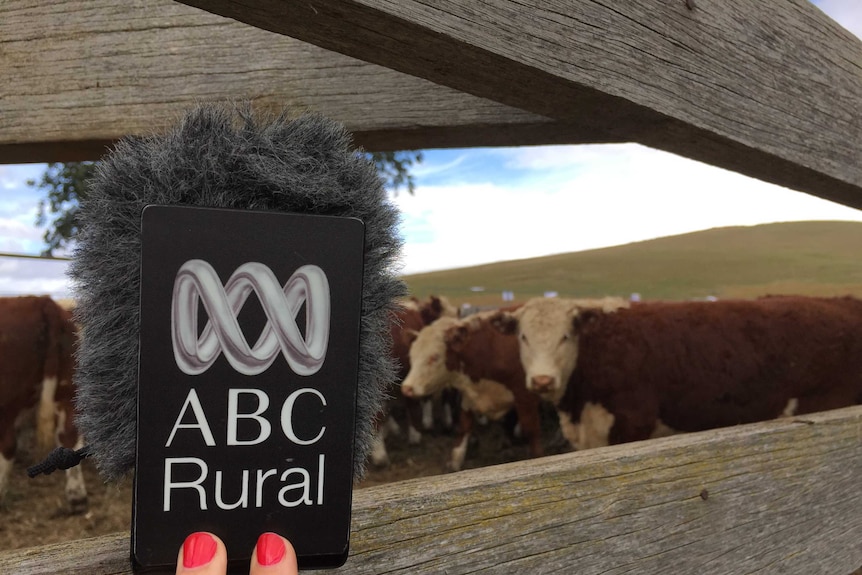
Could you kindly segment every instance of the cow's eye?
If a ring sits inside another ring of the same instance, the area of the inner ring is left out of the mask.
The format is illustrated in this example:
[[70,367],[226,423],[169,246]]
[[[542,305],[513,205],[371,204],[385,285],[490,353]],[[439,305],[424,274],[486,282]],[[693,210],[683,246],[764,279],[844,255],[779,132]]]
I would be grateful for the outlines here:
[[527,336],[521,332],[520,337],[521,342],[526,343],[527,343]]
[[432,354],[428,359],[428,365],[431,365],[439,361],[440,356],[437,354]]
[[561,342],[564,342],[569,340],[570,339],[570,335],[568,334],[564,334],[561,339]]

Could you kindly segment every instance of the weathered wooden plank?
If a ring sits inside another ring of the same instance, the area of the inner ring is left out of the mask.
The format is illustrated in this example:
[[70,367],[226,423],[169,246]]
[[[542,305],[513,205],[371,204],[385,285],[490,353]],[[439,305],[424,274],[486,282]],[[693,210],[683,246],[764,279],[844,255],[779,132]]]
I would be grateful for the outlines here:
[[[862,565],[862,406],[825,413],[612,447],[364,489],[355,492],[351,557],[339,573],[576,573],[584,575],[636,573],[663,575],[739,574],[843,575]],[[128,573],[128,535],[117,535],[0,554],[0,573],[53,574],[61,564],[65,573]]]
[[856,207],[862,207],[862,117],[857,112],[862,106],[862,43],[806,0],[764,3],[760,0],[699,0],[695,3],[661,0],[492,0],[480,2],[401,0],[179,0],[188,4],[482,97],[562,121],[582,121],[610,129],[622,139],[636,141]]
[[3,0],[0,9],[0,163],[97,159],[113,141],[127,134],[142,134],[164,126],[197,101],[249,99],[259,107],[280,110],[284,105],[299,110],[313,109],[345,123],[355,134],[356,142],[373,151],[430,147],[609,141],[605,130],[585,130],[576,122],[562,123],[447,88],[167,0],[102,0],[51,2],[36,0]]

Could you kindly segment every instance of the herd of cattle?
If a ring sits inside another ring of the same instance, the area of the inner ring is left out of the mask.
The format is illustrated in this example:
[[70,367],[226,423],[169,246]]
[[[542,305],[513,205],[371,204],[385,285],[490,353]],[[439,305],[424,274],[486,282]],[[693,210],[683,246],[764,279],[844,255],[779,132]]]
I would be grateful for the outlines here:
[[[410,348],[400,391],[412,400],[454,388],[463,394],[461,424],[448,466],[455,471],[462,467],[474,413],[496,418],[514,408],[533,457],[543,455],[539,422],[539,401],[551,403],[558,414],[559,428],[572,449],[580,450],[683,432],[692,432],[862,404],[862,300],[851,297],[822,298],[795,296],[768,296],[761,299],[676,302],[631,302],[618,298],[588,299],[535,298],[520,306],[483,312],[460,319],[451,311],[415,330],[416,321],[405,319],[393,328],[394,340]],[[415,316],[429,307],[446,310],[433,299],[408,305],[402,315]]]
[[[533,458],[544,454],[539,408],[544,401],[555,406],[562,436],[577,450],[837,408],[862,403],[862,301],[851,297],[831,298],[773,296],[752,300],[722,300],[711,302],[632,302],[619,298],[583,299],[537,298],[520,305],[481,312],[462,318],[443,297],[403,302],[390,321],[393,359],[401,366],[399,388],[392,391],[393,401],[405,402],[411,444],[421,440],[420,428],[429,428],[427,398],[443,395],[458,402],[457,437],[446,467],[455,472],[462,468],[476,416],[498,420],[514,414]],[[69,309],[45,296],[0,297],[0,494],[2,498],[15,455],[18,428],[35,414],[37,440],[43,452],[55,444],[77,449],[83,444],[74,427],[74,354],[78,333]],[[88,498],[79,466],[67,471],[66,496],[72,510],[85,510]],[[380,413],[372,463],[385,466],[388,413]]]

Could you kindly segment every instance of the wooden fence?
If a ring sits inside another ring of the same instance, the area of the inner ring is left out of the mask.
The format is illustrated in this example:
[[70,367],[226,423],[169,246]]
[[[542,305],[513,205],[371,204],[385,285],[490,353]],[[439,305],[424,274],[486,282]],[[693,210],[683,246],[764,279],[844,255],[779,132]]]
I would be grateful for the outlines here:
[[[94,0],[65,2],[60,10],[45,0],[3,0],[0,13],[0,163],[96,159],[115,139],[160,127],[197,100],[251,99],[260,108],[312,108],[344,123],[367,149],[635,141],[851,206],[862,207],[862,43],[805,0],[558,0],[486,0],[482,2],[393,0]],[[360,490],[355,495],[352,552],[342,573],[431,573],[726,574],[844,575],[862,566],[862,406],[832,412],[595,450]],[[128,534],[0,553],[0,573],[128,573]]]
[[[357,490],[354,496],[351,553],[345,566],[335,573],[363,574],[574,573],[581,575],[604,575],[628,573],[673,575],[816,574],[845,575],[862,566],[862,406],[835,411],[525,461]],[[128,532],[0,554],[0,573],[105,575],[130,572]]]

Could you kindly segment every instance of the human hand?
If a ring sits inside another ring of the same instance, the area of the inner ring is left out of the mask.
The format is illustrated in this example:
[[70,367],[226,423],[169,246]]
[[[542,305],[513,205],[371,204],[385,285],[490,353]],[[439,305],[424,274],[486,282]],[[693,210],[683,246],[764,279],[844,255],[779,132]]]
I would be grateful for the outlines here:
[[[227,554],[225,546],[221,539],[209,532],[196,532],[187,537],[178,555],[176,575],[225,575],[227,568]],[[293,546],[284,538],[274,533],[267,532],[260,536],[253,552],[248,575],[298,575],[297,559]]]

